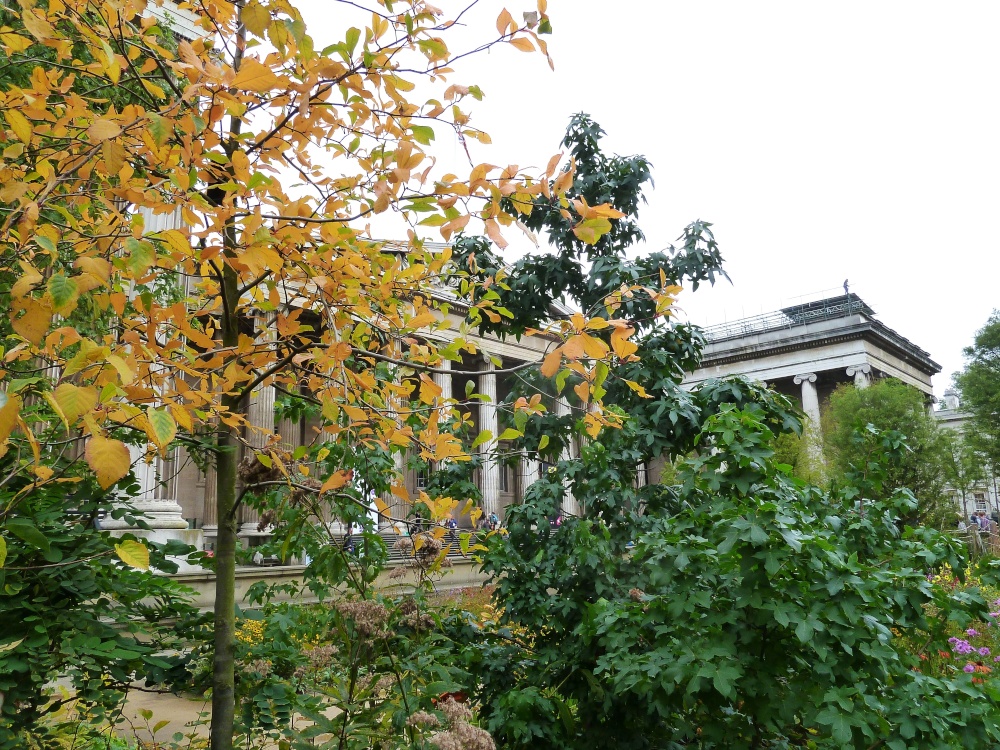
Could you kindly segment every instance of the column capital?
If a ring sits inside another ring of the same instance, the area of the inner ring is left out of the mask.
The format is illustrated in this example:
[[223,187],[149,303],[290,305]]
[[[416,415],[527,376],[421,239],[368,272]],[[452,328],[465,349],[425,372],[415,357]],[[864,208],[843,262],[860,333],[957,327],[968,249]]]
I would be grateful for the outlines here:
[[817,375],[812,372],[796,374],[793,379],[796,385],[800,385],[804,382],[815,383],[817,379]]
[[870,375],[871,371],[871,365],[867,363],[863,363],[865,364],[853,365],[846,368],[846,375],[849,377],[854,377],[858,374]]

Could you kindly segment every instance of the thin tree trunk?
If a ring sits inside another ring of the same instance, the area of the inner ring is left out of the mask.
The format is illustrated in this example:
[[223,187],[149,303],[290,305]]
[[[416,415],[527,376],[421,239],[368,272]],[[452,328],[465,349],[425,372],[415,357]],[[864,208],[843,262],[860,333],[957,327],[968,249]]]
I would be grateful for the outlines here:
[[[234,433],[221,423],[217,441],[217,512],[218,532],[215,555],[216,577],[212,712],[211,727],[211,750],[232,750],[235,711],[235,564],[238,520],[235,507],[237,486],[238,442]],[[222,326],[223,346],[235,348],[238,343],[239,329],[237,310],[238,290],[236,272],[227,264],[223,270],[222,294],[224,301]],[[223,396],[222,404],[231,413],[237,413],[241,405],[241,398],[236,394]]]
[[[217,511],[218,533],[216,548],[216,582],[212,711],[210,739],[210,750],[232,750],[235,712],[235,565],[238,520],[236,511],[237,473],[239,450],[237,436],[220,420],[217,443],[219,450],[217,460]],[[228,218],[223,233],[223,252],[226,258],[219,281],[222,306],[221,322],[223,345],[231,352],[236,350],[239,342],[239,276],[228,261],[236,257],[237,233],[234,218]],[[240,145],[238,137],[241,129],[241,119],[234,115],[230,118],[229,136],[224,148],[230,160]],[[240,70],[246,43],[246,26],[242,22],[238,25],[233,71]],[[240,413],[243,403],[240,394],[232,393],[222,397],[222,404],[230,414]]]

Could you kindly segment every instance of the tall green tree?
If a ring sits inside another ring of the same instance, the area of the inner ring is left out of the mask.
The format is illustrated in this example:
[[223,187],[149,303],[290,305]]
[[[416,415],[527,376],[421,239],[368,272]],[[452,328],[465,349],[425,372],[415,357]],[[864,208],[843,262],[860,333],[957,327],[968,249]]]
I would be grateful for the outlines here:
[[824,416],[825,453],[830,463],[831,482],[842,483],[851,471],[864,472],[872,441],[877,441],[876,433],[869,430],[869,424],[879,432],[896,431],[906,436],[907,448],[887,471],[880,498],[884,500],[903,488],[911,490],[919,503],[913,518],[908,519],[938,526],[953,523],[955,510],[948,499],[946,469],[948,447],[936,420],[928,412],[924,395],[916,389],[894,379],[882,379],[863,389],[847,384],[841,386],[832,394]]
[[994,311],[982,329],[977,332],[973,345],[963,350],[967,361],[963,371],[955,375],[955,381],[961,393],[961,409],[971,414],[971,421],[966,430],[994,476],[1000,473],[1000,311]]

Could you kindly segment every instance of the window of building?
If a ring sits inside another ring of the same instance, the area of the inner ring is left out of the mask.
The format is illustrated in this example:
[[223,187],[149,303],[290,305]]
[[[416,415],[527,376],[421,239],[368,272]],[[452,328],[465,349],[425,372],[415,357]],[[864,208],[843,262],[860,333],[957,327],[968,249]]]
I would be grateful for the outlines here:
[[985,493],[977,492],[973,494],[977,511],[987,511],[987,504],[986,497]]

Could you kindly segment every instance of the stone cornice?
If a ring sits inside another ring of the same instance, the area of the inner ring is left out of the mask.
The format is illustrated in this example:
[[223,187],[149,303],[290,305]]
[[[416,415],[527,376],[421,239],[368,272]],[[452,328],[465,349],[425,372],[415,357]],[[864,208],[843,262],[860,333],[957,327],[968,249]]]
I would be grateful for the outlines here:
[[[786,330],[789,335],[773,341],[746,345],[720,352],[718,356],[711,354],[713,344],[709,344],[699,369],[744,361],[761,360],[768,357],[806,349],[814,349],[834,344],[858,340],[867,340],[928,375],[933,375],[941,371],[941,366],[932,360],[926,352],[879,322],[863,318],[860,322],[827,331],[808,330],[810,326],[794,327]],[[796,328],[803,328],[802,333],[795,334]],[[716,343],[717,348],[724,348]],[[729,344],[735,340],[729,339]]]

